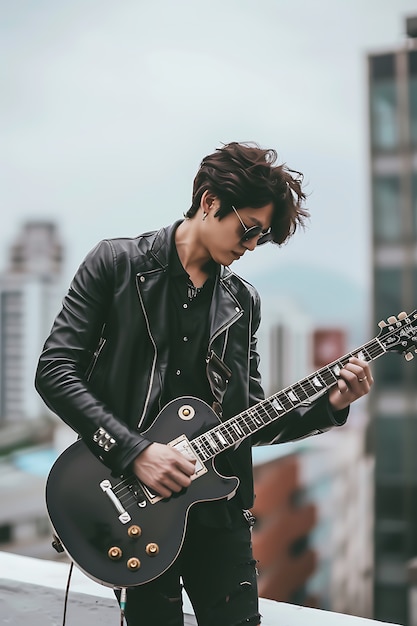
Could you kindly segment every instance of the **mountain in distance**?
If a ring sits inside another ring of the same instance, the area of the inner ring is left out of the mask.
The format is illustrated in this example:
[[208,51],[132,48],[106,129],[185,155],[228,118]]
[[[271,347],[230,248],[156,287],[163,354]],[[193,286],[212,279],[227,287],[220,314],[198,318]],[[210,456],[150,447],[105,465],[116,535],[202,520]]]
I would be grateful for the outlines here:
[[330,327],[342,328],[346,331],[348,344],[352,349],[369,340],[378,334],[378,328],[369,330],[370,322],[371,294],[366,287],[352,281],[342,274],[333,271],[312,266],[297,266],[291,265],[278,268],[263,269],[258,272],[255,267],[252,272],[245,272],[245,278],[256,287],[261,297],[262,303],[262,326],[271,326],[274,322],[273,316],[274,302],[290,299],[309,318],[316,328]]

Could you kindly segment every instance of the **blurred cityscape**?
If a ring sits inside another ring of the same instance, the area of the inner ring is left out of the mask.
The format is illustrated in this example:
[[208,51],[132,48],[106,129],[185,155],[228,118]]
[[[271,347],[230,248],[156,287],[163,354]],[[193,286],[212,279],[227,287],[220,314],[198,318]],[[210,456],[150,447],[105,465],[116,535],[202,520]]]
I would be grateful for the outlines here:
[[[410,563],[417,554],[417,460],[413,445],[417,438],[416,364],[389,353],[374,364],[375,384],[369,401],[356,403],[345,427],[297,443],[254,449],[256,491],[254,541],[254,554],[259,561],[261,597],[412,626],[416,619],[410,599]],[[51,548],[51,533],[44,502],[45,479],[54,460],[76,435],[47,410],[33,388],[34,367],[66,288],[63,282],[64,236],[53,222],[32,220],[23,225],[10,250],[8,264],[0,276],[0,500],[0,550],[47,559],[66,559]],[[411,313],[417,302],[417,18],[407,18],[407,40],[402,48],[381,50],[368,56],[370,218],[372,226],[370,262],[372,269],[372,289],[363,308],[369,311],[369,326],[378,330],[378,323],[403,311]],[[341,310],[340,325],[324,326],[289,296],[262,293],[264,313],[260,339],[267,394],[277,392],[357,347],[355,334],[345,320],[343,303],[336,301]]]

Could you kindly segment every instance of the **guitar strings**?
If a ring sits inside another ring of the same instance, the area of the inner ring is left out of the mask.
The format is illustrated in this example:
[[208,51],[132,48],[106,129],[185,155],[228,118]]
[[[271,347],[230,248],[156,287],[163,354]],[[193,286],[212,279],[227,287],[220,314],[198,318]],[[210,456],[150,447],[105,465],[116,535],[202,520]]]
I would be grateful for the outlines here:
[[[387,350],[377,337],[354,351],[329,364],[302,380],[264,400],[227,421],[217,425],[213,428],[194,439],[191,443],[198,456],[203,456],[203,461],[208,460],[214,456],[213,452],[220,452],[234,445],[254,432],[259,428],[281,417],[307,400],[311,400],[314,396],[323,392],[337,382],[338,378],[335,368],[343,368],[351,356],[360,354],[364,356],[366,361],[371,361],[384,354]],[[114,493],[124,500],[125,506],[137,501],[137,496],[132,489],[136,477],[132,476],[123,480],[114,487]],[[396,334],[399,329],[395,328],[387,333],[388,337]],[[317,388],[320,381],[325,385],[323,389]],[[277,402],[280,408],[273,404],[271,398]]]
[[[229,436],[232,440],[228,445],[233,445],[253,432],[258,428],[259,422],[263,426],[283,415],[303,402],[300,391],[305,395],[306,400],[325,390],[317,389],[314,383],[315,378],[321,379],[326,388],[337,382],[338,377],[333,370],[337,367],[344,366],[353,355],[362,353],[367,361],[373,360],[386,352],[386,348],[379,342],[378,338],[375,338],[352,352],[329,364],[303,380],[272,396],[272,398],[279,400],[283,408],[281,412],[271,404],[271,398],[266,399],[246,411],[202,434],[194,440],[199,450],[210,458],[213,456],[213,448],[223,450],[227,448],[216,434],[219,433],[224,436],[227,442]],[[235,439],[235,423],[243,433],[243,437],[238,434],[238,440]],[[392,336],[398,332],[397,327],[386,334]],[[288,396],[292,392],[296,397],[295,402]],[[261,410],[269,418],[266,422],[262,416]],[[306,389],[314,392],[310,394]]]

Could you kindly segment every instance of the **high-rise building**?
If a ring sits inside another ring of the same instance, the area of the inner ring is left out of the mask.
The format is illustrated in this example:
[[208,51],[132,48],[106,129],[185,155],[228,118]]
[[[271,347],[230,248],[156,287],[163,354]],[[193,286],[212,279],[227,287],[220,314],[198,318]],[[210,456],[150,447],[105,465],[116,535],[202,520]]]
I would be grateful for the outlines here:
[[[365,453],[367,415],[358,403],[353,405],[347,426],[293,443],[253,448],[255,491],[256,496],[253,511],[257,519],[253,534],[254,557],[259,561],[259,589],[261,597],[371,618],[372,582],[372,546],[373,512],[372,508],[373,462]],[[313,321],[290,298],[265,304],[272,307],[275,321],[268,330],[268,341],[260,334],[263,355],[269,355],[270,368],[269,385],[272,395],[344,355],[347,341],[346,329],[333,327],[315,328]]]
[[[325,434],[298,442],[253,449],[255,489],[256,496],[253,511],[257,520],[253,534],[254,557],[259,561],[259,592],[262,597],[370,618],[372,614],[372,532],[373,528],[372,491],[373,462],[365,455],[363,419],[356,419],[356,426],[348,425]],[[366,417],[357,407],[351,407],[357,418]]]
[[[370,158],[370,181],[372,208],[373,323],[405,311],[410,314],[417,306],[417,18],[408,18],[406,22],[407,37],[403,45],[397,49],[382,50],[368,55]],[[406,562],[417,554],[417,456],[415,448],[417,440],[417,360],[407,363],[396,355],[388,355],[375,363],[375,384],[370,402],[371,420],[369,442],[376,459],[375,473],[374,586],[374,617],[379,620],[408,624]]]
[[44,405],[35,391],[33,382],[36,363],[44,340],[47,335],[57,309],[60,296],[60,283],[62,264],[62,248],[55,224],[48,222],[34,221],[26,223],[11,249],[8,268],[0,276],[0,427],[9,422],[40,417],[45,411]]

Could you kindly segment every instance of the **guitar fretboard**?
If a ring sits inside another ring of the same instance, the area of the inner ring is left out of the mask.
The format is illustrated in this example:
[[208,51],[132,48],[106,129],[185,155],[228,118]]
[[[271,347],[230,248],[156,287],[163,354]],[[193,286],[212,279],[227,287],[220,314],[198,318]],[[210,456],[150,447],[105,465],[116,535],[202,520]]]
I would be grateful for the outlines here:
[[366,362],[370,362],[385,353],[386,349],[377,337],[355,351],[348,354],[322,368],[291,386],[254,405],[241,413],[200,435],[190,442],[201,460],[207,461],[223,451],[235,445],[267,425],[283,416],[292,410],[311,401],[335,385],[339,377],[340,370],[346,365],[350,358],[355,356]]

